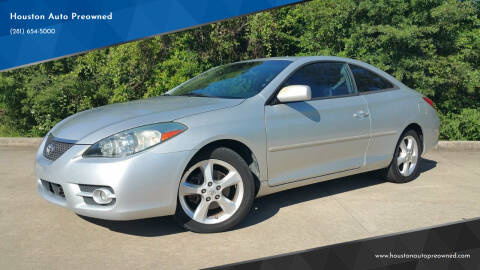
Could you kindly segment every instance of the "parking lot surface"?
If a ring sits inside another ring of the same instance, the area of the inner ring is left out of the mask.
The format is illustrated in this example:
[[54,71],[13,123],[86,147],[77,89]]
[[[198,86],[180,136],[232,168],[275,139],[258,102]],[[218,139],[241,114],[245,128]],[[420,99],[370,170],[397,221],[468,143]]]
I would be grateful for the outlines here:
[[83,218],[67,210],[43,200],[37,193],[33,165],[35,149],[23,147],[0,147],[0,261],[4,269],[67,269],[71,268],[106,269],[193,269],[220,265],[322,246],[337,243],[442,224],[480,216],[480,152],[444,152],[434,151],[427,154],[422,164],[420,177],[414,181],[406,184],[386,183],[377,173],[368,173],[324,182],[271,195],[255,200],[254,208],[245,221],[232,231],[214,234],[197,234],[181,230],[170,216],[143,220],[117,222]]

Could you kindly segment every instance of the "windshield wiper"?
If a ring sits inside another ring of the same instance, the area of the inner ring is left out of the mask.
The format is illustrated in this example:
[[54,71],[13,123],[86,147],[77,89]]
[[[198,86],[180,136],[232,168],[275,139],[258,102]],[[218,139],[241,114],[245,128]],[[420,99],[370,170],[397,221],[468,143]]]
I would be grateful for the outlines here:
[[190,93],[181,94],[180,96],[185,96],[200,97],[211,97],[211,96],[203,94],[198,93],[194,93],[190,92]]

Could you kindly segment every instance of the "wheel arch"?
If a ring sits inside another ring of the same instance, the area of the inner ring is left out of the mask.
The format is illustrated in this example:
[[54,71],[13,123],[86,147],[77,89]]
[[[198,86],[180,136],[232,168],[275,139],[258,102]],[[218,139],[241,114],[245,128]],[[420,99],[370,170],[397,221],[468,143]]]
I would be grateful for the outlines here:
[[[414,122],[412,122],[405,127],[400,135],[400,136],[408,130],[414,130],[417,134],[421,142],[421,146],[422,148],[421,153],[423,153],[424,147],[424,142],[423,131],[421,127],[418,123]],[[401,137],[397,138],[400,139],[400,138]]]
[[423,155],[424,147],[423,131],[420,125],[416,122],[411,122],[403,128],[399,134],[398,132],[397,138],[395,143],[395,147],[394,147],[392,152],[391,157],[392,158],[387,167],[388,168],[393,160],[395,153],[397,144],[401,138],[404,133],[409,130],[413,130],[418,134],[419,138],[421,141],[421,152]]
[[253,176],[255,184],[255,197],[259,190],[261,182],[260,181],[260,168],[258,160],[255,154],[248,145],[239,140],[233,139],[228,139],[217,139],[204,144],[191,156],[189,160],[184,169],[184,173],[192,164],[190,163],[198,156],[204,153],[220,147],[225,147],[230,149],[234,151],[242,157],[248,165],[251,172]]

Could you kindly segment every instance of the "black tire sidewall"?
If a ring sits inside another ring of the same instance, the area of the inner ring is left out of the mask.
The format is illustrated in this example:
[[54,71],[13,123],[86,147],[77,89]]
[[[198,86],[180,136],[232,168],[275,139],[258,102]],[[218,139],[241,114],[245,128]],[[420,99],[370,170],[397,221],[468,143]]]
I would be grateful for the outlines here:
[[226,147],[221,147],[205,152],[192,160],[187,167],[184,173],[192,166],[203,160],[216,159],[226,162],[235,168],[239,173],[242,178],[244,192],[243,199],[239,208],[233,216],[223,222],[216,224],[206,224],[200,223],[190,218],[184,211],[179,201],[178,194],[177,197],[177,204],[175,218],[183,227],[191,231],[202,233],[222,232],[231,228],[238,224],[249,212],[253,203],[255,188],[253,177],[251,172],[245,160],[236,152]]
[[[421,156],[423,149],[422,143],[417,133],[413,130],[406,130],[400,137],[396,145],[394,155],[392,161],[388,170],[387,179],[392,182],[397,183],[404,183],[409,182],[413,180],[418,177],[421,160]],[[412,136],[415,140],[417,144],[419,153],[418,156],[418,160],[415,168],[411,175],[408,176],[404,176],[400,173],[397,162],[397,158],[399,154],[399,146],[402,141],[406,136]]]

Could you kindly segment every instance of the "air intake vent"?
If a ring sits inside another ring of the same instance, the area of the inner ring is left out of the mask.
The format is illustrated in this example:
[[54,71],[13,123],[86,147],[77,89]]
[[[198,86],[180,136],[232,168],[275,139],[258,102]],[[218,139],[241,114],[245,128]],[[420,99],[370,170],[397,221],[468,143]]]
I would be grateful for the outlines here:
[[74,145],[73,143],[69,143],[57,141],[55,137],[54,137],[50,134],[46,141],[44,150],[43,151],[44,156],[48,159],[53,161],[57,159],[62,155]]
[[65,198],[65,195],[62,186],[58,184],[46,181],[41,179],[42,184],[45,188],[45,189],[49,191],[53,194],[59,196],[63,198]]

